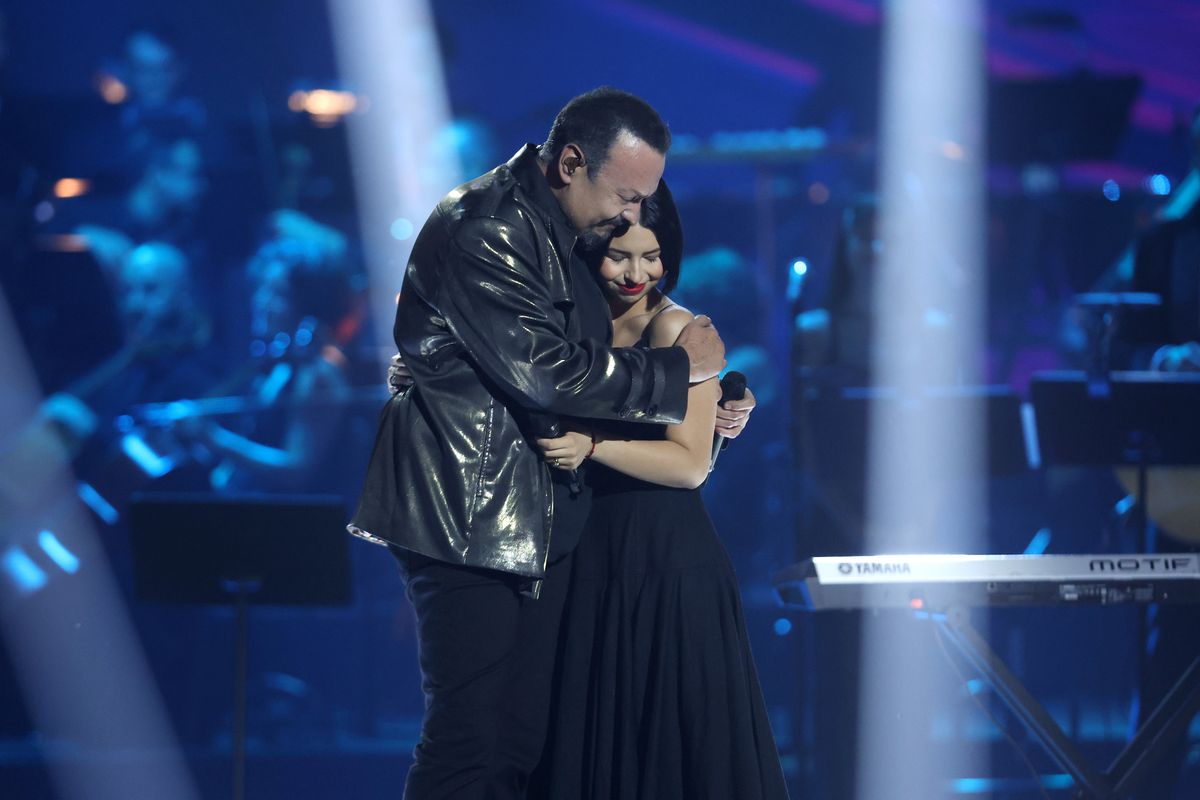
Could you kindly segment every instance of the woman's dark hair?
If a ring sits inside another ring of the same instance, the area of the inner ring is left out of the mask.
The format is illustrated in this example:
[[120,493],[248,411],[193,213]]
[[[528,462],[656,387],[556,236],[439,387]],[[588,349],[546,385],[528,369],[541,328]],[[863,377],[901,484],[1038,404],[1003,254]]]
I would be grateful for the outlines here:
[[[664,276],[659,285],[660,291],[664,294],[671,292],[677,284],[681,273],[683,246],[682,224],[674,201],[666,182],[661,180],[654,193],[643,200],[640,213],[640,224],[654,233],[660,248],[660,259],[664,268]],[[583,251],[584,259],[596,275],[612,240],[594,248]],[[613,238],[620,238],[628,228],[619,230]]]
[[606,162],[610,149],[622,131],[627,131],[660,153],[667,154],[671,141],[669,129],[656,111],[648,103],[634,95],[611,87],[600,87],[571,99],[556,116],[545,142],[539,149],[539,158],[552,162],[557,159],[567,144],[574,143],[582,149],[586,162],[590,167],[589,176],[594,177]]
[[664,180],[661,180],[655,192],[643,200],[640,215],[640,224],[654,233],[661,249],[660,257],[665,273],[659,287],[664,294],[670,293],[677,284],[681,273],[683,246],[683,237],[680,217],[671,193]]

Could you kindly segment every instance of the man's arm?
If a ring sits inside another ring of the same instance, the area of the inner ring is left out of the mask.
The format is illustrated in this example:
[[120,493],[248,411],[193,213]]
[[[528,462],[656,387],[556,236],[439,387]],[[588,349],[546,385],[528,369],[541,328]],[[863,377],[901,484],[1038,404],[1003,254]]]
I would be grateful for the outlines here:
[[483,372],[528,408],[539,412],[587,418],[619,418],[663,423],[681,421],[685,412],[690,369],[688,350],[678,347],[649,351],[631,348],[612,348],[594,341],[576,342],[568,340],[538,261],[539,249],[532,222],[522,225],[490,219],[464,221],[454,239],[436,303],[452,332]]

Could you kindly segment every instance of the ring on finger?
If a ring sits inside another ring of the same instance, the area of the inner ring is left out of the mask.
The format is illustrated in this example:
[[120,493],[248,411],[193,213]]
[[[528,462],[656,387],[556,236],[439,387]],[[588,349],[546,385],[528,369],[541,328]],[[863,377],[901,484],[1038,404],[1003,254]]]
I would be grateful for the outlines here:
[[557,458],[552,459],[552,466],[557,467],[559,466],[559,458],[555,457]]

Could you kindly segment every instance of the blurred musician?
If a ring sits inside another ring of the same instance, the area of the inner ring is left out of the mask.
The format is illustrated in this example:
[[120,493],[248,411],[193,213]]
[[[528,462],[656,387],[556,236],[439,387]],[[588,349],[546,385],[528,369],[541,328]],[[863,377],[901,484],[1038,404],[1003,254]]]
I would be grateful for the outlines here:
[[[1162,307],[1127,317],[1118,333],[1125,367],[1170,372],[1200,372],[1200,205],[1192,192],[1192,202],[1175,214],[1169,215],[1140,237],[1136,246],[1132,286],[1135,291],[1158,293],[1163,299]],[[1200,609],[1187,605],[1150,606],[1146,620],[1146,636],[1138,705],[1139,724],[1145,720],[1194,659],[1200,656]],[[1151,530],[1146,545],[1150,551],[1200,551],[1200,541],[1188,537],[1200,528],[1200,497],[1196,492],[1195,470],[1189,470],[1193,478],[1189,486],[1172,490],[1186,493],[1191,501],[1175,514],[1178,524],[1167,527],[1167,520],[1159,519],[1165,530]],[[1186,731],[1168,748],[1140,798],[1170,799],[1187,751]],[[1193,115],[1191,129],[1193,181],[1200,172],[1200,106]],[[1172,503],[1180,498],[1166,495],[1152,482],[1148,513],[1155,518],[1155,498]]]

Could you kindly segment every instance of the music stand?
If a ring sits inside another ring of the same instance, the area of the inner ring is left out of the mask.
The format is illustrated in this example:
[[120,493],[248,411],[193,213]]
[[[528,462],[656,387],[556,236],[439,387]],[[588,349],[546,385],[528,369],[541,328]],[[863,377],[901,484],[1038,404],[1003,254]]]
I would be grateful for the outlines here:
[[[867,500],[866,493],[871,426],[900,424],[906,414],[921,413],[937,419],[957,418],[973,408],[978,410],[986,439],[986,459],[981,466],[985,476],[1015,476],[1030,470],[1020,399],[1007,386],[973,385],[927,388],[910,400],[891,387],[848,386],[815,382],[797,384],[793,392],[792,436],[805,500],[800,506],[808,517],[798,524],[797,548],[806,555],[860,554],[868,551],[864,536]],[[938,482],[962,478],[958,468],[940,460],[930,466],[929,478]],[[823,532],[808,541],[805,531]]]
[[991,80],[988,89],[988,140],[991,161],[1016,164],[1114,160],[1128,124],[1131,109],[1143,84],[1138,75],[1101,75],[1085,72],[1076,72],[1063,77]]
[[1200,464],[1200,375],[1151,372],[1114,372],[1100,382],[1076,372],[1049,372],[1035,375],[1030,389],[1042,462],[1048,465],[1081,466],[1136,466],[1138,474],[1138,525],[1145,545],[1148,502],[1147,471],[1150,466],[1195,466]]
[[349,605],[352,599],[348,538],[344,530],[346,511],[340,499],[324,497],[246,496],[218,499],[210,495],[155,495],[136,497],[130,513],[136,597],[143,602],[176,605],[214,604],[233,605],[236,611],[235,640],[233,799],[244,800],[247,662],[249,641],[248,618],[250,604],[325,606]]
[[[1134,466],[1137,470],[1137,525],[1145,551],[1149,501],[1147,473],[1151,466],[1200,466],[1200,375],[1151,372],[1114,372],[1099,380],[1078,372],[1050,372],[1035,375],[1030,389],[1042,462],[1048,465],[1077,466]],[[1152,766],[1158,743],[1183,729],[1200,708],[1200,657],[1191,664],[1107,771],[1106,776],[1117,795],[1138,787],[1141,777]]]

